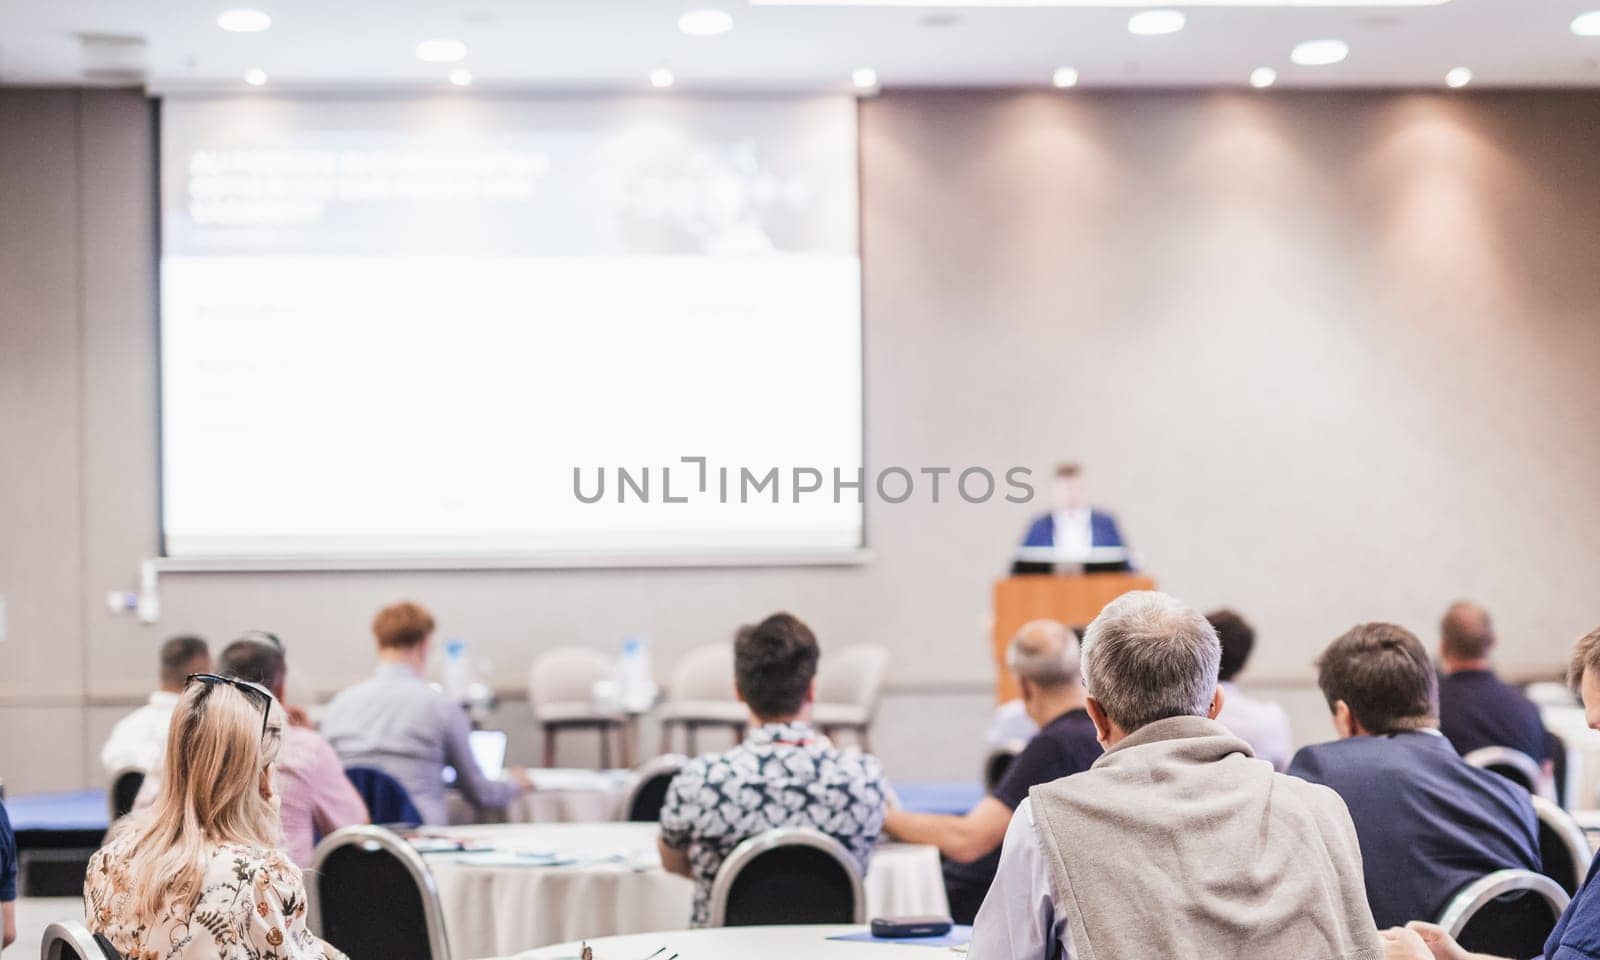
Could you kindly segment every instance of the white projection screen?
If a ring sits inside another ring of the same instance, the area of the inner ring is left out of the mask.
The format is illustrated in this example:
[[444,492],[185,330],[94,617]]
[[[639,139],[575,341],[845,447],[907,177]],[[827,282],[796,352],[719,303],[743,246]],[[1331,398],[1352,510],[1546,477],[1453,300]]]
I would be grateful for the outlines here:
[[536,563],[816,558],[857,552],[864,545],[863,506],[854,482],[863,466],[856,108],[850,97],[304,98],[171,96],[161,104],[161,335],[163,532],[166,556],[218,560],[498,559]]

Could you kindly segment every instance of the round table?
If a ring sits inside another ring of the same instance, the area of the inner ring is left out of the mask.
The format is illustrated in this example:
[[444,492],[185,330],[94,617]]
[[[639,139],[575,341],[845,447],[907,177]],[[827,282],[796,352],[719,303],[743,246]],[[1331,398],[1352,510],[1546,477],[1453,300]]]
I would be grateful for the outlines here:
[[[907,952],[908,946],[902,943],[836,941],[829,937],[866,933],[865,926],[762,926],[645,933],[588,940],[596,960],[641,960],[663,947],[662,958],[677,954],[680,960],[859,960],[937,960],[965,955],[964,947],[925,947]],[[575,941],[521,954],[506,960],[577,960],[581,944]]]
[[[487,825],[441,829],[431,832],[493,849],[489,852],[424,854],[437,885],[452,955],[460,960],[502,956],[561,941],[688,927],[694,883],[662,870],[656,846],[657,824],[613,822]],[[876,849],[864,880],[869,916],[948,914],[938,851],[930,846],[883,843]]]

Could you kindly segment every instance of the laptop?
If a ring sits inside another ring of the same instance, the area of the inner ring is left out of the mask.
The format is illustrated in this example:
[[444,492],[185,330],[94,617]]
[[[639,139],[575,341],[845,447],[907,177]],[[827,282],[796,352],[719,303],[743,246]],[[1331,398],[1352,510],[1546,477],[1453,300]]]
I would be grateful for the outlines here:
[[[504,771],[504,763],[507,746],[507,732],[498,730],[477,730],[469,732],[469,748],[479,769],[491,780],[499,779]],[[457,779],[456,769],[448,765],[443,768],[443,782],[448,785],[453,785]]]

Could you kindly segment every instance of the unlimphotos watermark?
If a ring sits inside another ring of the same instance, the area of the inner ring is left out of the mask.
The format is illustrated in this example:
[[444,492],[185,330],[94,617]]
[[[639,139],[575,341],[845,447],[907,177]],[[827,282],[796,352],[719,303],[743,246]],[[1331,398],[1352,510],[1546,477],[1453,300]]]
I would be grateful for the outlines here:
[[998,496],[1010,503],[1027,503],[1034,497],[1030,468],[1015,466],[996,471],[982,466],[955,467],[945,466],[890,466],[878,470],[869,478],[865,468],[798,466],[712,466],[704,456],[684,456],[678,464],[658,466],[573,468],[573,495],[584,504],[605,502],[677,504],[713,500],[720,504],[791,503],[829,499],[832,503],[864,502],[870,493],[883,503],[899,504],[921,497],[934,504],[958,499],[971,504],[983,504]]

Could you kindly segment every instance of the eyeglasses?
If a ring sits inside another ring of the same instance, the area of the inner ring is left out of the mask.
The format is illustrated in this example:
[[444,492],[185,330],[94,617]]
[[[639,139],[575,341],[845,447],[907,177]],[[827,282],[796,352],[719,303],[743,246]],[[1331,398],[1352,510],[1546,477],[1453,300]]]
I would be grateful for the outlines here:
[[263,717],[261,737],[264,742],[269,726],[268,726],[273,698],[270,692],[256,684],[230,677],[207,673],[198,673],[187,675],[185,686],[196,681],[210,685],[222,684],[234,687],[245,694],[253,701],[261,705]]

